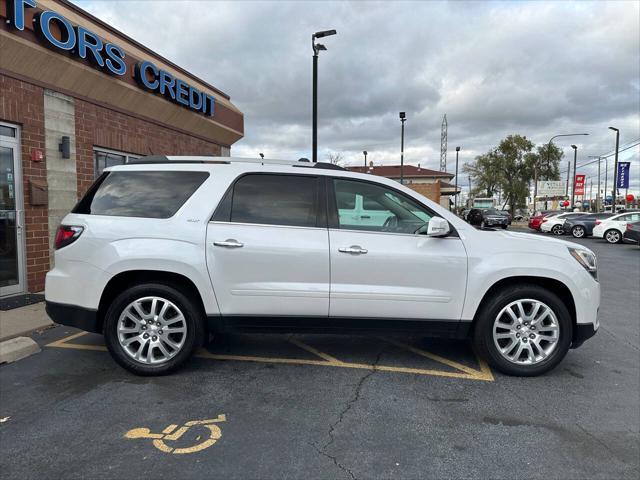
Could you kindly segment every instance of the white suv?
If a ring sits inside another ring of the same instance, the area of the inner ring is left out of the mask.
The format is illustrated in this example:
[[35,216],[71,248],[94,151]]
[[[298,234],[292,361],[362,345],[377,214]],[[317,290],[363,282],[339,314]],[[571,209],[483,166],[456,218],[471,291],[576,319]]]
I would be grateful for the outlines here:
[[[512,375],[535,376],[555,367],[569,351],[597,332],[600,294],[595,254],[581,245],[522,233],[477,230],[437,204],[394,181],[372,175],[352,173],[330,164],[203,157],[147,157],[132,164],[108,168],[61,224],[56,236],[55,268],[46,275],[47,313],[58,323],[102,334],[115,361],[135,374],[158,375],[179,367],[211,333],[230,331],[305,332],[394,332],[473,340],[477,352],[498,370]],[[377,212],[375,219],[353,213],[355,204]]]

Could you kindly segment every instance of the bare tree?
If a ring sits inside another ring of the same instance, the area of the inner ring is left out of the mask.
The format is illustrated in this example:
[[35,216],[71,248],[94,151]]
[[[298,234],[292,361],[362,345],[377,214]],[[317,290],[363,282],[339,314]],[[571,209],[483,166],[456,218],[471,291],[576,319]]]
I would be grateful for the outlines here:
[[343,159],[343,157],[341,153],[336,153],[332,152],[327,155],[327,159],[328,159],[330,163],[338,165]]

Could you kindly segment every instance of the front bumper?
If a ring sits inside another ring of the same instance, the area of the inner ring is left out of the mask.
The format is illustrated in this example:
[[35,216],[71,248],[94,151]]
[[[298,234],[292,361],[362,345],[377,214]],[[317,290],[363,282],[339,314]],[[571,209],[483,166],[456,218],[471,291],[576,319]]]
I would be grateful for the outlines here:
[[51,320],[55,323],[80,329],[86,331],[96,333],[102,333],[102,325],[98,318],[97,311],[82,307],[46,301],[46,311]]
[[573,337],[571,347],[573,349],[580,347],[586,340],[594,336],[599,328],[593,324],[577,324],[574,328]]

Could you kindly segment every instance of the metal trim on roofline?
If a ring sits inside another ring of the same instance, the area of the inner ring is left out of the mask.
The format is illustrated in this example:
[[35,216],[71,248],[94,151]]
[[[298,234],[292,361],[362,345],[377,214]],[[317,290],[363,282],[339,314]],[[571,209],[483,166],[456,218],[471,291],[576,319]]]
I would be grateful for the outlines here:
[[315,168],[339,170],[346,170],[343,168],[334,164],[322,162],[318,162],[314,164],[307,161],[268,159],[258,159],[252,158],[230,157],[200,156],[171,156],[153,155],[130,160],[127,165],[154,164],[186,164],[190,163],[205,164],[221,164],[244,163],[250,163],[266,165],[288,165],[298,167]]

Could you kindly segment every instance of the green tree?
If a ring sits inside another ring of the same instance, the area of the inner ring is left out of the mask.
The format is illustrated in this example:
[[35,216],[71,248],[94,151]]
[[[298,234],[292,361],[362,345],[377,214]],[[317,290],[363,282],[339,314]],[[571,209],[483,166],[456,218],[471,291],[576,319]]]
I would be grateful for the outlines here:
[[500,184],[500,176],[499,159],[495,150],[491,150],[485,154],[477,156],[473,164],[465,164],[462,170],[471,177],[473,184],[472,194],[480,196],[492,197],[496,194]]
[[524,136],[518,135],[510,135],[502,140],[496,150],[499,160],[500,180],[500,184],[504,197],[505,202],[509,204],[512,215],[515,209],[526,206],[526,201],[529,191],[529,183],[531,179],[530,154],[535,145]]
[[564,156],[563,151],[554,144],[545,144],[536,147],[536,151],[527,155],[526,162],[530,170],[529,174],[533,179],[544,180],[559,180],[560,176],[559,169],[561,160]]

